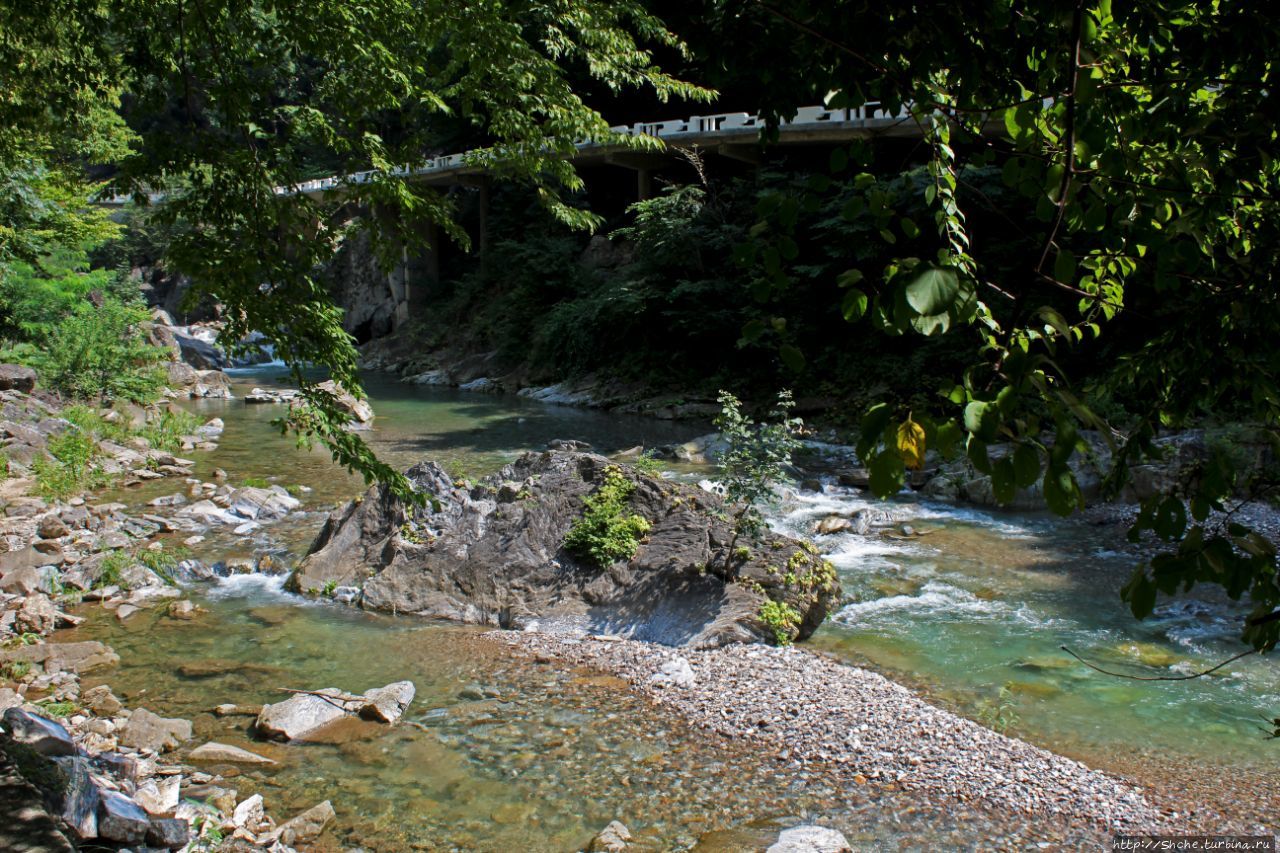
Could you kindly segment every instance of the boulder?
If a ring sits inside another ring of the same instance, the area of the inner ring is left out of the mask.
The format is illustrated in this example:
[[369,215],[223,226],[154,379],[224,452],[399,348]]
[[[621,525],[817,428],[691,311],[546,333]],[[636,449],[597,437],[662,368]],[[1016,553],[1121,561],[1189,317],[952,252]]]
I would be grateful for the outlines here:
[[276,486],[270,488],[244,487],[235,491],[230,498],[229,512],[243,519],[260,520],[272,520],[281,518],[301,506],[301,502],[287,493],[283,488]]
[[136,844],[144,841],[151,826],[150,816],[136,802],[122,794],[114,791],[102,790],[100,794],[98,817],[98,833],[101,838],[128,844]]
[[50,592],[53,579],[52,569],[24,566],[4,573],[0,578],[0,591],[26,596],[39,592]]
[[[528,454],[472,488],[462,488],[434,462],[419,463],[405,473],[416,489],[434,498],[426,507],[409,506],[380,485],[332,513],[287,585],[295,591],[317,591],[329,585],[359,587],[364,608],[506,627],[550,626],[695,647],[712,647],[726,643],[805,639],[839,602],[840,590],[834,570],[811,546],[766,530],[759,540],[735,539],[722,498],[693,487],[644,474],[592,453],[553,450]],[[601,567],[564,548],[565,537],[584,512],[583,500],[599,488],[614,469],[635,485],[626,511],[644,517],[651,525],[632,559]],[[769,600],[785,604],[797,617],[780,626],[764,624],[761,607]],[[524,498],[503,502],[498,499],[503,483],[523,483]]]
[[60,724],[41,716],[26,711],[18,707],[11,707],[4,712],[3,719],[4,725],[15,742],[25,745],[45,756],[74,756],[77,751],[75,742],[65,728]]
[[114,717],[123,709],[123,705],[113,694],[108,685],[98,685],[81,692],[80,702],[83,707],[100,717]]
[[38,376],[35,370],[25,366],[13,364],[0,364],[0,391],[9,390],[30,393],[34,390]]
[[350,416],[353,422],[360,424],[369,424],[374,418],[374,413],[367,399],[358,399],[348,391],[340,386],[332,379],[319,384],[317,388],[333,395],[342,409]]
[[360,711],[361,716],[388,724],[396,723],[413,700],[415,693],[415,685],[407,680],[394,683],[387,686],[366,691],[363,696],[369,701]]
[[98,641],[83,641],[71,643],[48,643],[31,646],[22,646],[8,650],[0,650],[0,663],[11,661],[25,661],[42,664],[46,672],[65,671],[80,674],[99,668],[119,664],[119,656],[109,647]]
[[146,781],[137,787],[133,794],[133,798],[149,815],[163,815],[171,813],[177,808],[180,798],[180,788],[183,777],[175,775]]
[[264,757],[239,747],[213,742],[209,742],[198,747],[189,753],[187,760],[197,762],[246,764],[251,765],[269,765],[277,763],[272,759]]
[[852,853],[852,848],[842,833],[832,829],[811,825],[803,825],[784,830],[775,843],[768,848],[767,853]]
[[272,838],[289,847],[295,847],[315,840],[336,816],[330,801],[326,800],[302,813],[282,825],[272,833]]
[[259,734],[266,737],[285,740],[301,740],[347,715],[350,704],[347,700],[348,694],[335,688],[327,688],[311,693],[299,693],[282,702],[264,705],[254,725]]
[[186,820],[175,818],[153,818],[146,837],[147,844],[154,847],[175,850],[185,847],[190,842],[190,825]]
[[615,820],[610,823],[592,839],[587,848],[587,853],[623,853],[629,848],[632,837],[627,827],[619,821]]
[[233,823],[238,827],[243,828],[256,833],[265,822],[266,818],[262,795],[254,794],[246,799],[235,807],[232,818]]
[[176,718],[163,718],[143,708],[138,708],[132,712],[121,732],[120,743],[125,746],[160,753],[169,749],[175,748],[192,737],[192,725],[190,721]]
[[82,841],[98,837],[98,814],[100,802],[100,793],[92,777],[89,758],[78,756],[57,756],[53,760],[62,778],[54,803],[57,814]]
[[177,328],[173,328],[173,335],[180,349],[182,360],[192,367],[198,370],[218,370],[230,365],[224,354],[214,345]]

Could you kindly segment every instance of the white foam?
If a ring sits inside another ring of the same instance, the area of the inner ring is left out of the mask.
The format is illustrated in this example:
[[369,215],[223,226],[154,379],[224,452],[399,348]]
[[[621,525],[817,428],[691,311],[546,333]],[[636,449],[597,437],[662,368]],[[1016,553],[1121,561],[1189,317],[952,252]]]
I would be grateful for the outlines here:
[[207,592],[208,597],[217,599],[236,598],[253,598],[283,601],[301,602],[305,600],[299,596],[284,591],[284,585],[287,578],[286,574],[273,575],[257,573],[251,574],[235,574],[225,578],[218,578],[215,585],[209,588]]

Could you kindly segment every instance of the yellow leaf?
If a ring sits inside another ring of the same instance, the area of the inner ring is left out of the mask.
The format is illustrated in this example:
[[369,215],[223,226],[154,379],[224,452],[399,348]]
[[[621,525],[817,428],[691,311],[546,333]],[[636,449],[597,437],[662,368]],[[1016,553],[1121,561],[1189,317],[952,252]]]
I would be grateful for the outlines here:
[[906,468],[916,470],[923,466],[926,449],[925,445],[926,437],[924,428],[910,418],[900,424],[897,430],[897,447]]

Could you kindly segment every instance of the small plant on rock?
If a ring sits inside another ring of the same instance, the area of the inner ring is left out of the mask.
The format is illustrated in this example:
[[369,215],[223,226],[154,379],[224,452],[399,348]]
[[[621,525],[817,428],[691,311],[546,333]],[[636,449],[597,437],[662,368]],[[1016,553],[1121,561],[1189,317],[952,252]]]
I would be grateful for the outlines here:
[[764,520],[760,507],[774,500],[774,486],[785,479],[792,455],[800,445],[798,436],[804,424],[800,419],[789,417],[794,404],[790,391],[784,390],[779,393],[769,421],[757,423],[743,413],[741,403],[733,394],[721,390],[718,400],[722,408],[714,423],[727,447],[718,458],[719,478],[724,487],[727,504],[736,508],[732,514],[733,538],[727,551],[731,558],[742,561],[741,552],[735,547],[740,536],[756,539],[764,527]]
[[324,583],[321,592],[322,595],[329,598],[333,597],[337,587],[337,580],[331,579]]
[[780,646],[790,645],[791,640],[791,633],[799,626],[801,619],[801,614],[793,607],[787,603],[768,599],[761,605],[758,615],[762,622],[773,632],[775,643]]
[[595,493],[584,499],[585,510],[581,518],[576,521],[563,541],[566,549],[600,567],[605,567],[619,560],[628,560],[635,555],[641,538],[650,530],[650,522],[642,516],[625,512],[627,501],[636,488],[635,483],[627,479],[616,465],[605,468],[604,481]]

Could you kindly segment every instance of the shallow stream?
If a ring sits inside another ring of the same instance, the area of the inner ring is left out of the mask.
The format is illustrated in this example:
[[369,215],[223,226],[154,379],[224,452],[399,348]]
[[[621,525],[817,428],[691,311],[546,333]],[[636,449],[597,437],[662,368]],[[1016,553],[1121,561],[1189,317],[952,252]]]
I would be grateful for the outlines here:
[[[217,718],[206,712],[216,704],[279,701],[282,687],[365,689],[409,677],[419,688],[409,724],[384,733],[353,728],[331,745],[251,747],[282,761],[280,767],[233,780],[243,791],[262,790],[270,809],[283,815],[331,798],[340,817],[334,843],[371,849],[570,850],[615,817],[662,849],[738,850],[776,838],[777,822],[815,816],[842,829],[856,844],[962,847],[996,839],[1062,838],[1063,829],[931,803],[896,791],[839,791],[821,777],[779,774],[772,759],[680,729],[609,679],[514,660],[473,629],[372,615],[284,594],[277,579],[246,575],[195,594],[210,613],[189,624],[142,612],[124,625],[99,614],[75,634],[112,643],[124,661],[107,679],[134,704],[195,719],[198,736],[249,746],[247,717]],[[979,718],[1004,710],[1010,733],[1114,771],[1167,781],[1184,791],[1217,790],[1233,778],[1260,780],[1271,801],[1244,807],[1273,820],[1279,811],[1271,778],[1278,746],[1262,741],[1261,714],[1280,711],[1280,672],[1270,660],[1243,660],[1219,677],[1168,683],[1127,681],[1096,674],[1058,650],[1064,644],[1101,665],[1138,674],[1204,668],[1232,652],[1233,609],[1205,599],[1163,610],[1158,618],[1138,625],[1116,595],[1135,559],[1088,524],[1020,514],[987,513],[905,499],[874,504],[854,491],[829,487],[824,494],[791,495],[772,521],[783,530],[809,536],[816,519],[869,507],[891,510],[895,523],[862,536],[843,534],[817,539],[839,569],[849,602],[812,642],[818,649],[884,671],[958,711]],[[584,439],[601,452],[685,441],[708,427],[623,417],[502,397],[408,386],[371,376],[368,388],[378,417],[368,438],[382,456],[399,467],[431,456],[455,473],[478,476],[554,438]],[[200,455],[197,477],[223,467],[234,484],[252,476],[303,488],[305,513],[241,539],[215,534],[192,550],[207,561],[272,552],[287,561],[301,556],[327,510],[363,488],[318,450],[299,450],[269,423],[283,410],[235,400],[192,404],[228,425],[218,451]],[[134,504],[174,489],[160,482],[124,494]],[[254,385],[270,386],[270,372],[237,376],[237,398]],[[180,665],[200,660],[210,675],[182,675]]]

